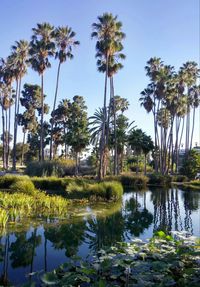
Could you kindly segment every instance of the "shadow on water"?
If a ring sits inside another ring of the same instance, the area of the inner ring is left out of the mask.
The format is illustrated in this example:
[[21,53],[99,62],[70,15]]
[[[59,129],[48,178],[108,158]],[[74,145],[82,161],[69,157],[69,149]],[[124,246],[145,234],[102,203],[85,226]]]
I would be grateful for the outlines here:
[[166,189],[154,189],[146,191],[136,191],[125,193],[122,202],[93,204],[89,206],[73,206],[69,212],[69,218],[65,220],[60,221],[56,219],[46,220],[46,222],[34,221],[19,224],[18,227],[11,225],[1,234],[0,241],[0,285],[8,286],[11,281],[15,286],[20,286],[21,283],[31,279],[30,274],[39,270],[48,271],[67,261],[73,256],[79,256],[87,258],[89,254],[95,254],[99,249],[113,245],[117,242],[122,241],[128,241],[135,237],[147,238],[151,237],[154,231],[161,230],[168,232],[172,230],[180,231],[185,230],[195,235],[200,236],[200,228],[199,221],[200,193],[196,191],[183,191],[176,188]]

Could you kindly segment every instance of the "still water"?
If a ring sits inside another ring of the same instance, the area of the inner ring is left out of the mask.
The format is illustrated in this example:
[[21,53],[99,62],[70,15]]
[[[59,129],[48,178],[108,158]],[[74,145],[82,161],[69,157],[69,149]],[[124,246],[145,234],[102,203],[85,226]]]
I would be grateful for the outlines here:
[[28,220],[9,227],[0,238],[0,284],[5,286],[9,283],[15,286],[21,286],[22,283],[31,280],[30,273],[38,271],[49,271],[61,264],[69,260],[71,256],[77,255],[86,259],[101,248],[115,243],[121,241],[129,241],[134,237],[138,237],[142,239],[146,239],[151,237],[154,231],[159,230],[163,230],[167,232],[171,230],[181,231],[185,230],[194,235],[200,237],[200,192],[188,190],[184,191],[174,188],[166,190],[154,189],[145,191],[129,192],[124,194],[122,201],[115,203],[103,204],[96,204],[85,206],[74,206],[69,211],[69,217],[65,219]]

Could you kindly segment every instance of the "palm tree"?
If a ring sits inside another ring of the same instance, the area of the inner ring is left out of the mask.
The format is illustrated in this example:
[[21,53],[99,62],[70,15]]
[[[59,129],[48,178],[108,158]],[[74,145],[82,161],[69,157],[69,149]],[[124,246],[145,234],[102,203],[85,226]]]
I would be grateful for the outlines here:
[[96,56],[99,57],[99,53],[101,54],[105,62],[106,69],[105,70],[105,74],[104,97],[104,101],[103,110],[104,114],[102,132],[102,137],[100,145],[100,159],[99,178],[101,179],[104,175],[104,163],[103,161],[106,144],[106,139],[105,128],[107,117],[106,103],[107,101],[107,85],[109,66],[109,62],[113,55],[122,39],[126,36],[121,30],[122,26],[121,22],[117,20],[117,16],[114,17],[111,13],[105,13],[101,16],[98,16],[98,22],[92,24],[93,31],[91,35],[92,37],[97,39],[96,48],[97,52]]
[[44,161],[44,129],[43,125],[44,119],[43,121],[44,115],[44,92],[43,81],[44,73],[46,69],[51,67],[51,65],[49,61],[49,57],[54,56],[55,44],[53,41],[54,33],[54,27],[48,23],[43,23],[41,24],[37,24],[37,27],[32,29],[33,33],[32,40],[30,44],[30,48],[29,52],[31,57],[30,60],[31,65],[34,71],[35,70],[40,75],[41,79],[41,122],[40,145],[40,160]]
[[21,41],[16,41],[15,45],[12,46],[12,52],[10,56],[9,57],[9,61],[12,68],[13,68],[16,81],[16,93],[15,102],[14,123],[14,130],[13,149],[13,170],[16,170],[16,152],[17,132],[18,125],[19,105],[19,101],[21,90],[21,83],[22,77],[26,74],[29,50],[29,44],[28,42],[24,40],[19,40]]
[[51,130],[50,151],[50,160],[52,157],[52,151],[53,135],[54,121],[54,117],[53,115],[55,110],[57,97],[58,91],[59,80],[61,64],[65,62],[68,59],[73,59],[72,49],[80,44],[78,40],[77,42],[74,38],[76,34],[75,33],[70,27],[66,26],[67,27],[59,27],[55,29],[54,34],[55,39],[55,43],[58,49],[55,54],[55,58],[59,60],[58,68],[57,73],[56,87],[55,92],[53,108],[52,115]]

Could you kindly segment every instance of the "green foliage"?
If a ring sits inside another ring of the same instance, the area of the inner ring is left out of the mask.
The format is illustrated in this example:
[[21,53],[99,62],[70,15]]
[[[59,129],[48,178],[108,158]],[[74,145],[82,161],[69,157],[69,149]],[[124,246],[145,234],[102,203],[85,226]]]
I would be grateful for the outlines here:
[[198,260],[199,256],[199,246],[194,242],[188,243],[186,238],[180,242],[174,240],[171,236],[167,236],[164,232],[160,231],[147,243],[140,240],[134,240],[130,243],[120,243],[107,249],[103,249],[99,250],[98,255],[93,257],[91,261],[84,261],[79,258],[73,258],[69,261],[61,265],[56,269],[41,276],[42,286],[69,286],[73,287],[80,286],[102,287],[117,286],[199,286],[199,282],[200,272]]
[[4,192],[0,192],[0,205],[7,213],[8,217],[8,221],[19,221],[22,217],[26,218],[27,217],[36,217],[42,216],[40,217],[61,216],[66,216],[67,212],[67,209],[69,202],[61,197],[57,196],[50,196],[45,194],[44,192],[36,191],[32,194],[26,194],[19,192],[10,193]]
[[70,198],[76,199],[85,198],[89,198],[93,200],[99,200],[97,199],[106,200],[111,200],[115,201],[121,198],[123,194],[123,189],[122,185],[118,182],[113,181],[109,182],[91,183],[90,183],[83,181],[81,182],[73,181],[66,187],[67,197]]
[[149,174],[148,177],[149,177],[149,181],[148,183],[149,185],[162,186],[167,186],[171,184],[172,179],[169,175],[165,175],[153,173],[154,174]]
[[30,195],[34,195],[36,191],[35,188],[34,184],[33,183],[30,179],[20,179],[20,177],[17,181],[12,184],[11,184],[10,188],[13,192],[22,193]]
[[179,182],[177,183],[182,182],[187,182],[188,181],[188,177],[185,175],[173,175],[172,178],[172,182]]
[[81,151],[88,145],[89,141],[88,123],[86,110],[87,108],[83,99],[83,97],[79,96],[74,96],[73,101],[72,103],[69,103],[69,114],[68,125],[67,142],[72,148],[73,151],[77,153]]
[[192,150],[188,152],[188,153],[185,157],[183,161],[183,164],[181,170],[180,168],[180,173],[187,176],[190,179],[194,179],[198,171],[199,173],[200,169],[200,154],[194,150]]
[[32,177],[31,179],[34,185],[37,189],[46,190],[50,190],[57,191],[58,193],[65,190],[67,184],[73,180],[72,178],[61,178],[50,176],[52,177]]
[[0,209],[0,229],[3,228],[5,228],[6,225],[8,220],[8,215],[5,209],[1,208]]
[[21,176],[9,174],[7,174],[3,176],[0,176],[0,189],[6,189],[10,188],[10,186],[20,180],[29,180],[29,177],[27,176]]
[[146,185],[148,182],[148,177],[143,175],[134,175],[128,174],[124,174],[122,175],[121,176],[121,182],[124,187],[129,187],[131,188],[139,185],[142,186],[146,186]]
[[28,163],[26,168],[25,173],[29,175],[30,176],[54,176],[61,177],[74,174],[74,161],[69,159],[67,160],[55,160],[40,162],[35,161],[33,162]]

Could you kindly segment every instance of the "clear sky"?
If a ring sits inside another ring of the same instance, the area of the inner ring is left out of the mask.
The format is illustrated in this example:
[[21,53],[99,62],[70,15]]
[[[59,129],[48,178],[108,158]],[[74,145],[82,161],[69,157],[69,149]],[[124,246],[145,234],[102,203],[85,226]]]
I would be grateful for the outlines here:
[[[150,57],[160,57],[167,64],[173,65],[177,69],[186,61],[191,60],[199,63],[200,55],[200,26],[199,21],[200,9],[199,0],[101,0],[1,0],[1,15],[0,19],[1,29],[0,57],[5,57],[9,55],[11,46],[16,40],[25,39],[30,40],[32,29],[37,23],[48,22],[56,26],[69,25],[75,31],[81,44],[74,52],[74,59],[63,64],[61,71],[59,94],[59,100],[66,98],[70,99],[77,94],[83,96],[88,107],[88,114],[92,115],[95,109],[103,105],[103,97],[104,75],[97,72],[95,54],[95,40],[91,40],[91,24],[97,20],[97,16],[105,12],[112,12],[123,24],[123,31],[127,34],[124,43],[124,52],[127,57],[124,63],[124,67],[115,78],[115,93],[128,99],[130,104],[127,116],[136,122],[137,126],[153,136],[153,121],[140,106],[138,100],[141,92],[146,86],[148,79],[145,75],[144,66]],[[44,86],[48,104],[52,107],[55,88],[57,62],[52,59],[52,68],[47,71],[45,75]],[[28,74],[23,81],[34,84],[40,83],[38,74],[29,69]],[[196,128],[194,141],[200,141],[199,134],[199,117]]]

